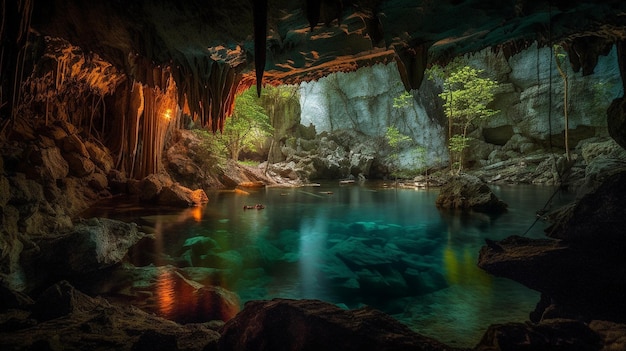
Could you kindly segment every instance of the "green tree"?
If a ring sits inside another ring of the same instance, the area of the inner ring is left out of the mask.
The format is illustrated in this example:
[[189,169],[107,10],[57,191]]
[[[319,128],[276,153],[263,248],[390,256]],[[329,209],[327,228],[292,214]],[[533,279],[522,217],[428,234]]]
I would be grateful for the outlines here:
[[567,55],[565,49],[560,45],[554,45],[553,50],[555,58],[556,65],[559,73],[562,78],[564,85],[564,139],[567,162],[571,160],[571,156],[569,146],[569,125],[568,108],[569,78],[565,66],[565,62]]
[[240,152],[244,150],[256,151],[259,145],[258,141],[269,137],[273,131],[269,118],[265,110],[259,103],[260,102],[253,89],[248,89],[236,97],[235,104],[232,116],[225,121],[224,128],[219,138],[228,151],[231,159],[238,160]]
[[399,174],[400,170],[400,150],[407,145],[412,141],[410,137],[401,133],[396,126],[389,126],[387,129],[384,137],[387,144],[390,147],[391,151],[388,157],[388,163],[391,175],[397,178]]
[[[470,126],[486,120],[498,112],[486,106],[493,101],[494,93],[498,83],[488,78],[481,77],[483,71],[469,66],[457,66],[443,79],[443,92],[439,95],[444,101],[443,108],[448,117],[449,129],[449,145],[451,164],[453,166],[458,163],[458,172],[462,171],[463,157],[464,150],[468,147],[469,136],[467,136]],[[458,129],[458,134],[454,132]]]

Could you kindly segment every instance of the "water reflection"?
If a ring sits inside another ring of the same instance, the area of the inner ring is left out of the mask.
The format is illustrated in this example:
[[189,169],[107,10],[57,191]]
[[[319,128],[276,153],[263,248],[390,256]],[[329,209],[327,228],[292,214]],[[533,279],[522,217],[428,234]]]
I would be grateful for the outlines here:
[[312,218],[307,218],[302,221],[299,231],[300,235],[299,246],[299,253],[300,258],[298,263],[301,280],[301,291],[302,297],[309,298],[313,298],[318,297],[319,290],[323,290],[325,286],[321,286],[322,282],[317,279],[322,258],[322,252],[326,251],[327,235],[327,219],[322,209],[316,209],[317,215]]
[[[145,228],[151,227],[156,239],[137,247],[131,257],[136,265],[172,265],[204,276],[203,285],[219,284],[237,293],[243,301],[278,297],[297,298],[315,298],[352,307],[369,304],[386,311],[418,331],[457,346],[473,346],[489,324],[516,320],[524,321],[538,299],[538,294],[510,281],[489,276],[476,266],[478,252],[486,237],[496,240],[525,232],[533,221],[535,212],[551,194],[552,189],[535,187],[501,187],[496,194],[509,204],[509,212],[498,217],[437,211],[434,205],[437,192],[374,187],[367,183],[362,186],[324,186],[317,188],[277,189],[252,189],[246,192],[217,192],[209,194],[210,202],[204,208],[194,208],[172,214],[142,215],[137,218]],[[165,271],[158,279],[155,293],[161,313],[167,315],[194,314],[199,307],[175,273]],[[263,210],[243,210],[243,205],[265,205]],[[542,227],[541,223],[528,234],[539,237]]]

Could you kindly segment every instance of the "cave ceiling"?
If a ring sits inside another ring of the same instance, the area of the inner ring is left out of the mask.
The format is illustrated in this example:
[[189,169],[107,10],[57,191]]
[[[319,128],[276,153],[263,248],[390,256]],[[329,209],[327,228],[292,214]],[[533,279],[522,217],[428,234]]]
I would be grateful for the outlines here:
[[219,129],[232,104],[235,92],[256,84],[294,84],[317,79],[335,72],[349,72],[378,63],[395,62],[406,89],[419,89],[426,68],[432,63],[444,63],[456,56],[490,48],[510,56],[536,42],[540,45],[563,44],[568,51],[573,68],[586,74],[592,73],[598,56],[607,53],[610,46],[617,43],[619,52],[626,37],[626,2],[622,0],[588,1],[564,0],[542,1],[520,0],[366,0],[362,1],[336,0],[118,0],[98,1],[76,0],[43,0],[21,1],[2,0],[3,75],[7,76],[20,65],[17,50],[24,45],[25,29],[32,34],[27,37],[61,38],[89,53],[94,53],[136,81],[152,86],[166,85],[166,73],[172,76],[178,87],[180,104],[186,104],[214,129]]
[[490,47],[512,54],[536,40],[545,46],[552,42],[584,37],[599,37],[608,42],[622,41],[626,33],[626,3],[622,0],[607,1],[453,0],[444,1],[426,0],[359,1],[321,0],[314,1],[250,0],[115,0],[103,1],[56,0],[35,2],[31,26],[41,34],[65,38],[73,44],[96,53],[121,68],[129,70],[133,64],[128,55],[137,55],[147,64],[181,67],[185,74],[195,74],[208,79],[214,64],[228,65],[244,75],[244,81],[254,80],[254,7],[261,8],[267,3],[267,22],[264,79],[269,84],[294,83],[316,79],[336,71],[352,71],[362,66],[382,62],[398,61],[405,84],[418,89],[424,65]]

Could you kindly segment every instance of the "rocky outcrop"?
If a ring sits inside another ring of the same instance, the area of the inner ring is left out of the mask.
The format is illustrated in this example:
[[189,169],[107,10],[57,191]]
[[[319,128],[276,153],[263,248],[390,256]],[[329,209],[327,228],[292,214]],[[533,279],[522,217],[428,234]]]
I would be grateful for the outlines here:
[[208,197],[203,189],[192,190],[175,182],[166,174],[152,174],[139,181],[131,180],[128,181],[129,193],[137,197],[140,202],[147,203],[158,204],[163,206],[178,207],[189,207],[202,205],[208,202]]
[[214,349],[220,335],[207,324],[191,324],[182,325],[153,315],[131,306],[110,303],[102,298],[92,298],[77,290],[66,281],[61,281],[45,290],[35,302],[26,305],[12,306],[12,310],[2,309],[0,313],[0,345],[5,349],[33,350],[48,349],[79,350],[91,349],[96,350],[201,350]]
[[36,238],[51,237],[68,231],[73,227],[72,218],[100,199],[109,197],[107,172],[113,167],[113,161],[108,155],[107,149],[94,143],[84,141],[82,134],[70,123],[59,121],[35,127],[25,121],[17,119],[15,127],[3,142],[0,173],[0,247],[3,253],[0,259],[0,274],[7,284],[15,288],[24,286],[23,273],[21,269],[20,256],[23,250],[37,247],[32,240]]
[[390,350],[425,350],[434,351],[455,349],[437,341],[418,334],[383,313],[367,307],[354,310],[343,310],[335,305],[315,300],[297,300],[276,299],[269,301],[256,301],[247,303],[242,312],[224,326],[221,331],[221,337],[218,343],[218,351],[237,350],[278,351],[285,350]]
[[[359,137],[359,141],[383,139],[388,126],[396,126],[400,132],[410,137],[416,144],[426,148],[425,155],[420,158],[412,157],[410,150],[398,150],[401,168],[418,169],[426,165],[430,166],[442,164],[448,159],[445,132],[442,126],[444,121],[441,111],[436,104],[438,90],[430,81],[426,81],[420,90],[413,91],[407,107],[394,108],[394,99],[400,96],[405,91],[395,62],[387,65],[378,65],[367,67],[351,73],[335,73],[319,80],[301,84],[300,90],[302,115],[300,120],[303,125],[313,125],[318,133],[327,132],[331,134],[344,130],[354,131]],[[382,146],[374,144],[375,150],[382,151]]]
[[622,229],[626,226],[626,173],[619,173],[609,178],[597,190],[582,197],[560,217],[560,221],[551,228],[548,234],[555,239],[532,239],[516,236],[497,242],[490,242],[480,250],[479,266],[494,275],[507,277],[543,293],[542,302],[535,313],[535,320],[548,317],[575,317],[584,320],[598,319],[622,322],[626,322],[626,304],[623,297],[626,292],[626,283],[621,278],[626,272],[626,263],[623,258],[623,253],[626,248],[626,238]]
[[481,181],[478,177],[467,174],[461,174],[452,177],[441,187],[440,192],[436,200],[436,206],[441,209],[460,210],[469,210],[494,214],[499,214],[507,211],[507,204],[497,198],[488,185]]
[[93,218],[88,220],[80,221],[70,230],[64,233],[56,233],[47,238],[33,239],[34,248],[29,248],[22,253],[20,271],[26,290],[34,289],[57,280],[77,276],[83,276],[94,273],[120,263],[127,253],[129,249],[146,235],[139,231],[136,224],[101,218]]
[[626,148],[626,100],[623,96],[621,98],[614,100],[611,104],[607,112],[607,118],[608,122],[609,132],[612,138],[620,145],[624,148]]
[[145,311],[179,323],[204,323],[212,321],[227,321],[234,317],[240,310],[241,303],[237,294],[219,286],[218,277],[222,274],[216,270],[200,267],[189,267],[182,269],[169,265],[136,267],[129,264],[123,264],[107,271],[95,272],[91,276],[97,276],[99,281],[82,290],[91,295],[107,297],[111,301],[132,305]]
[[594,331],[585,323],[575,320],[553,319],[537,324],[510,323],[501,325],[491,325],[474,351],[509,351],[529,349],[536,350],[573,351],[593,351],[619,349],[623,344],[610,342],[606,346],[599,334]]

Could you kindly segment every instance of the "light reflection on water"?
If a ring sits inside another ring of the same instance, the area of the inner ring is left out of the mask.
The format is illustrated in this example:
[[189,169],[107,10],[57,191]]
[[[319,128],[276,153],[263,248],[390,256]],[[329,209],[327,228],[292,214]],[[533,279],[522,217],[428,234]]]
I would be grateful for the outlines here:
[[[171,215],[142,216],[138,221],[153,228],[156,238],[152,247],[143,249],[152,251],[153,262],[142,261],[134,263],[162,265],[158,258],[168,258],[170,263],[180,256],[186,239],[197,237],[209,237],[218,244],[215,250],[243,260],[242,267],[224,270],[223,285],[239,294],[241,301],[279,297],[292,298],[317,298],[352,308],[367,304],[388,312],[420,333],[434,337],[451,345],[468,347],[475,346],[489,324],[525,320],[539,298],[539,294],[513,282],[488,275],[476,266],[478,252],[486,237],[498,240],[513,234],[523,234],[535,219],[535,211],[542,208],[554,189],[548,187],[522,186],[492,188],[509,206],[509,212],[496,218],[481,214],[457,214],[439,211],[434,207],[437,190],[382,189],[370,182],[365,185],[338,186],[325,184],[321,187],[288,189],[269,188],[239,192],[217,192],[208,194],[210,201],[204,208],[194,208]],[[338,245],[354,238],[372,249],[372,253],[393,252],[393,262],[389,264],[358,266],[338,260],[334,251]],[[166,316],[172,304],[180,304],[183,300],[168,290],[165,278],[157,293],[163,311]],[[536,237],[542,236],[544,224],[540,222],[526,235]],[[243,210],[244,205],[258,204],[266,205],[264,210]],[[389,289],[381,288],[376,279],[382,279],[389,284]],[[405,278],[407,287],[397,283]]]

